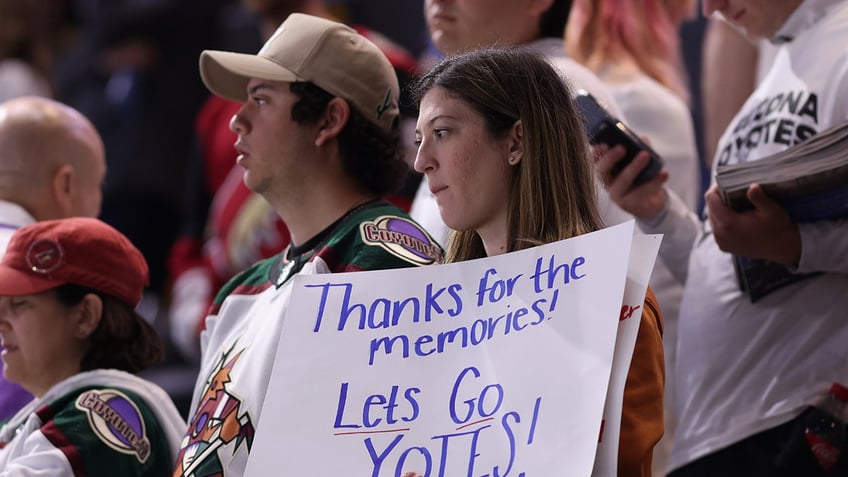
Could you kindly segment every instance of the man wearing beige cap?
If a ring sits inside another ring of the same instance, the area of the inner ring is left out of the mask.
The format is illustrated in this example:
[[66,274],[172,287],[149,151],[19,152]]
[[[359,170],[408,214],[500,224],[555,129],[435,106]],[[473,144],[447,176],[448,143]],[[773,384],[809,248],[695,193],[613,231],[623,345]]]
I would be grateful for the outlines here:
[[424,230],[397,208],[378,199],[382,194],[400,185],[406,171],[398,146],[398,82],[391,64],[375,45],[343,24],[303,14],[292,14],[276,31],[256,56],[209,50],[200,55],[200,72],[206,85],[214,94],[245,103],[230,123],[238,138],[235,146],[246,186],[264,197],[290,228],[291,245],[277,256],[259,262],[233,279],[222,289],[212,305],[201,340],[201,365],[189,415],[189,428],[183,440],[174,476],[236,476],[244,473],[261,414],[294,275],[406,267],[436,263],[441,257],[441,250]]

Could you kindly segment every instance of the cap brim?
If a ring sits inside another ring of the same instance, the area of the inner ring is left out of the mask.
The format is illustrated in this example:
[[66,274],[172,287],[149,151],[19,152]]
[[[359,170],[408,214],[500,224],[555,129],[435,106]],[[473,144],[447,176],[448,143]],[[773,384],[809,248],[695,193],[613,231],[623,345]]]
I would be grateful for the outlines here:
[[199,63],[201,78],[208,89],[215,94],[224,98],[240,102],[246,101],[247,95],[246,89],[248,81],[253,78],[274,81],[290,82],[301,81],[293,72],[268,59],[261,56],[223,51],[206,50],[201,53]]
[[19,296],[37,294],[59,286],[66,283],[62,281],[53,280],[2,265],[0,265],[0,296]]

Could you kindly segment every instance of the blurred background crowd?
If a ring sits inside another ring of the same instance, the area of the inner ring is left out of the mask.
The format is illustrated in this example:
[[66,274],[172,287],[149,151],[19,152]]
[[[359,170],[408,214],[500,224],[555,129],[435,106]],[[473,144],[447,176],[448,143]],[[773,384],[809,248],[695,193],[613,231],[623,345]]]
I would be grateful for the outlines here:
[[[293,10],[311,11],[374,31],[394,52],[400,73],[414,75],[418,58],[427,53],[428,41],[421,0],[290,1],[275,0],[0,0],[0,102],[26,95],[50,97],[73,107],[89,118],[103,138],[108,163],[100,218],[127,235],[142,251],[150,265],[150,284],[139,311],[153,323],[170,346],[166,363],[153,371],[151,377],[170,391],[181,410],[186,408],[194,377],[193,334],[173,338],[169,321],[173,279],[188,270],[215,269],[219,276],[206,281],[205,300],[235,271],[260,258],[250,253],[234,258],[236,263],[205,265],[216,253],[202,250],[210,233],[207,221],[215,192],[224,184],[235,159],[234,136],[228,129],[229,118],[239,105],[211,96],[198,77],[197,60],[202,49],[219,49],[255,53],[269,33]],[[283,225],[279,236],[265,242],[257,253],[274,253],[288,242]],[[227,232],[229,215],[215,222],[224,237],[215,242],[223,255]],[[249,195],[237,179],[233,195]],[[198,281],[189,281],[188,289],[195,293]],[[203,314],[202,304],[192,312]],[[411,177],[412,188],[418,178]]]
[[[101,218],[128,236],[141,250],[150,265],[150,285],[139,310],[167,340],[168,360],[148,375],[171,393],[181,410],[186,410],[195,374],[195,329],[212,293],[236,271],[283,248],[288,240],[284,225],[271,227],[248,248],[233,221],[252,215],[254,220],[275,221],[272,209],[259,207],[249,214],[235,214],[232,207],[251,207],[252,195],[241,185],[241,173],[229,174],[235,158],[228,121],[239,105],[211,96],[201,82],[196,64],[202,49],[219,49],[253,53],[292,10],[333,17],[367,33],[389,56],[403,82],[425,69],[439,55],[430,42],[423,14],[423,0],[0,0],[0,102],[23,94],[50,97],[74,107],[91,120],[103,138],[108,166],[104,184]],[[716,142],[703,122],[701,82],[710,72],[703,71],[704,36],[708,21],[693,11],[679,31],[684,74],[700,158],[709,156],[704,145]],[[408,210],[421,177],[412,172],[407,187],[392,200]],[[706,183],[705,162],[701,160],[701,183]],[[182,327],[170,322],[188,316]],[[413,119],[416,111],[406,110],[406,115]]]
[[[252,214],[255,220],[274,221],[273,211],[260,207],[250,214],[235,214],[232,198],[248,209],[253,198],[241,183],[241,173],[229,174],[235,158],[228,121],[239,105],[210,95],[200,80],[196,61],[202,49],[219,49],[253,53],[291,11],[302,11],[338,19],[366,33],[388,54],[403,83],[425,69],[440,55],[430,42],[420,0],[0,0],[0,102],[17,96],[32,95],[50,97],[74,107],[91,120],[104,140],[107,164],[100,218],[127,235],[141,250],[150,265],[150,285],[139,310],[158,329],[168,344],[167,362],[148,374],[171,392],[180,410],[186,410],[195,374],[195,328],[213,292],[236,271],[285,247],[288,237],[281,223],[246,249],[233,221]],[[701,89],[705,19],[694,11],[679,30],[690,107],[701,157],[705,157]],[[408,210],[421,176],[411,173],[408,186],[392,200]],[[181,327],[170,321],[190,316]],[[414,118],[415,111],[406,110],[407,117]]]

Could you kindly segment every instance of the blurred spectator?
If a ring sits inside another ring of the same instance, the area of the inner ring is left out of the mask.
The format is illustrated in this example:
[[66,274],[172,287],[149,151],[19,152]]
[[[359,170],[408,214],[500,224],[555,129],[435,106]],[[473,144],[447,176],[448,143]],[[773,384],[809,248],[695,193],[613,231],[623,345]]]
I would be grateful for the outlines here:
[[156,295],[163,290],[166,257],[181,222],[179,203],[185,181],[185,164],[192,136],[192,120],[206,95],[196,71],[196,59],[201,49],[211,45],[216,24],[214,15],[221,2],[216,0],[75,0],[70,3],[70,10],[78,21],[79,35],[76,45],[57,60],[56,77],[58,97],[89,117],[103,137],[107,153],[109,169],[105,184],[102,218],[124,233],[139,247],[150,265],[150,290]]
[[[105,173],[105,162],[102,142],[97,132],[88,120],[73,109],[49,99],[34,97],[23,97],[0,104],[0,210],[0,256],[4,253],[13,232],[18,228],[36,221],[75,216],[97,217],[101,206],[101,186]],[[30,401],[31,396],[18,386],[7,382],[0,371],[0,423],[13,416],[21,406]]]
[[395,41],[416,57],[420,56],[426,48],[429,40],[423,13],[424,0],[328,0],[327,3],[332,11],[344,21],[350,24],[365,26],[370,29],[378,31]]
[[39,3],[26,0],[0,0],[0,102],[24,95],[51,96],[51,91],[48,79],[49,59],[47,43],[43,35],[44,31],[40,26],[39,19],[43,12],[38,10]]
[[[664,161],[664,168],[669,171],[668,186],[682,198],[689,209],[694,211],[698,204],[700,166],[691,112],[686,102],[689,96],[679,43],[678,30],[683,20],[694,16],[695,0],[636,0],[625,2],[614,0],[575,0],[566,33],[566,46],[572,57],[587,66],[603,80],[627,119],[627,124],[638,134],[648,139],[652,147]],[[676,351],[677,324],[683,285],[675,279],[663,261],[658,258],[651,279],[651,284],[662,307],[664,322],[663,340],[666,369],[673,369]],[[665,391],[665,431],[662,441],[655,447],[653,465],[655,474],[662,475],[667,463],[674,426],[672,418],[670,386],[667,379]]]

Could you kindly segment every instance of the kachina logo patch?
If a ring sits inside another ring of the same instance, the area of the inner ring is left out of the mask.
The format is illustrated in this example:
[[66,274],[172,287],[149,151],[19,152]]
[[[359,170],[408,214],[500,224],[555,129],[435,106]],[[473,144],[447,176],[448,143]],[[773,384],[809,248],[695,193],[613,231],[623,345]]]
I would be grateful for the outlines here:
[[140,463],[145,463],[150,455],[150,443],[145,430],[145,425],[140,410],[129,397],[117,390],[89,390],[79,396],[75,404],[76,408],[86,413],[91,427],[99,439],[113,449],[124,454],[134,455]]
[[224,465],[218,453],[224,446],[235,443],[230,451],[232,456],[244,443],[249,454],[254,434],[254,427],[247,412],[243,408],[242,400],[229,392],[228,385],[231,381],[231,372],[242,354],[243,349],[231,356],[233,348],[223,353],[208,379],[198,407],[181,444],[181,448],[177,457],[177,467],[173,476],[216,477],[223,476]]
[[408,219],[395,216],[382,216],[372,221],[367,221],[360,224],[361,237],[366,244],[374,246],[380,246],[392,254],[402,259],[417,265],[426,265],[441,262],[442,258],[441,249],[418,224]]

